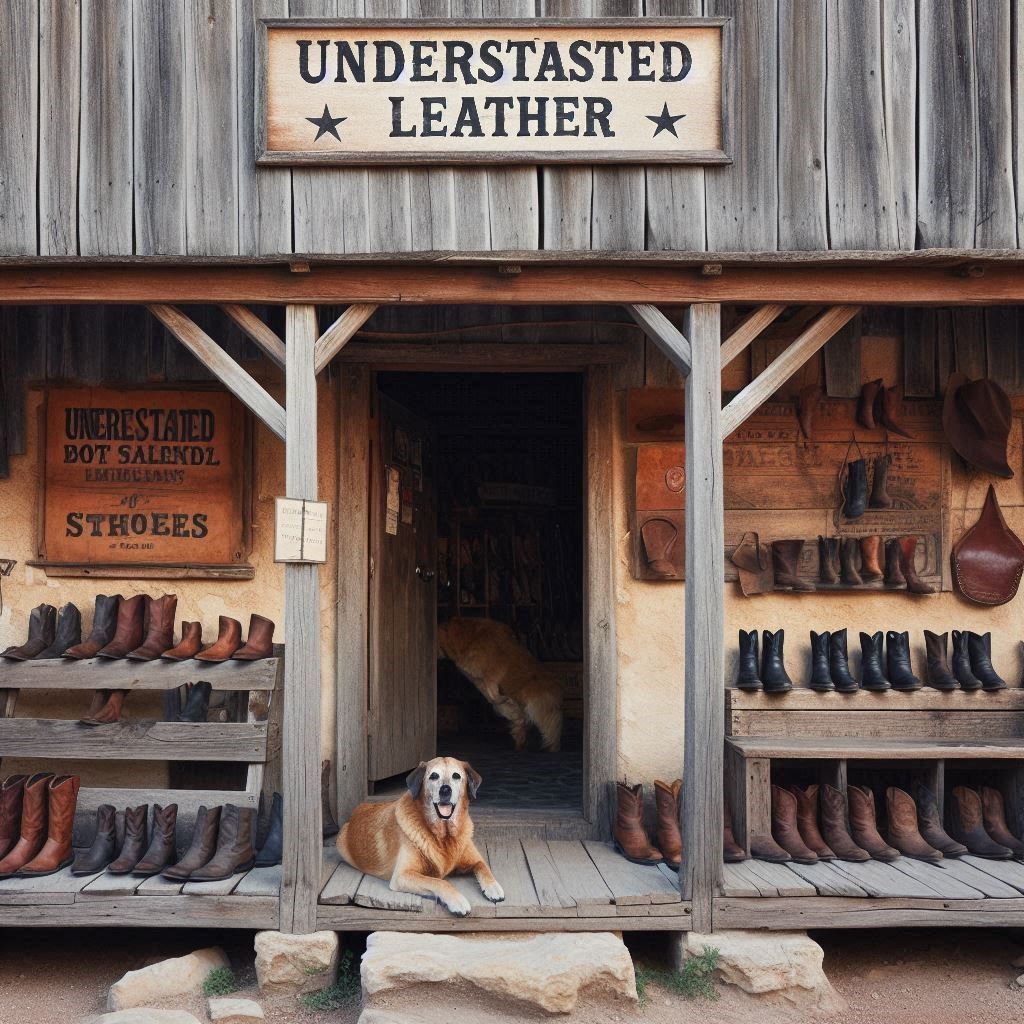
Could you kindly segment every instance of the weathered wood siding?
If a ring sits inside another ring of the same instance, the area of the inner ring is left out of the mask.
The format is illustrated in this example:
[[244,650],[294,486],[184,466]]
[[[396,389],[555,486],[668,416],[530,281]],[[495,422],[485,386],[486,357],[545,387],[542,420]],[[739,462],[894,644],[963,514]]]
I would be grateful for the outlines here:
[[[1024,34],[1024,0],[663,0],[146,0],[22,0],[0,6],[0,255],[236,255],[516,249],[749,251],[838,249],[1017,248],[1024,233],[1024,100],[1019,52]],[[735,65],[725,75],[735,106],[731,165],[722,167],[256,168],[253,158],[254,23],[258,17],[365,15],[380,17],[730,16],[735,30]]]

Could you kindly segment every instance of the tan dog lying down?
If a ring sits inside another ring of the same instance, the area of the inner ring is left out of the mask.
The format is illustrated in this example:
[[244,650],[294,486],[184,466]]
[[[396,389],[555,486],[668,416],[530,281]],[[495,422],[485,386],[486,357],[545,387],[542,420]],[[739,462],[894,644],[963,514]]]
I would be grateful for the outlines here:
[[450,659],[491,704],[495,711],[508,720],[516,750],[523,750],[529,721],[539,729],[544,751],[559,751],[563,722],[561,685],[557,676],[536,660],[516,638],[511,626],[491,619],[464,617],[450,620],[438,626],[439,655]]
[[408,790],[398,801],[359,804],[339,833],[336,846],[344,860],[357,869],[388,881],[392,890],[436,898],[455,916],[469,915],[471,904],[446,878],[453,874],[473,874],[484,896],[492,902],[501,902],[505,895],[473,842],[473,827],[467,804],[475,797],[482,780],[469,764],[453,758],[438,757],[420,764],[406,779]]

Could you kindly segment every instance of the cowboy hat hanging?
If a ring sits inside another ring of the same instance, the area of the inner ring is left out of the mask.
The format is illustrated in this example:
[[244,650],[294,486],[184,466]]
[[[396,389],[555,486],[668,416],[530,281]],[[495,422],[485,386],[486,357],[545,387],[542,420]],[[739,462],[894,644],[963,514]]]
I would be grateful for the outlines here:
[[985,378],[971,381],[962,373],[953,373],[948,380],[943,407],[943,429],[953,448],[970,464],[984,471],[1009,480],[1014,474],[1007,461],[1007,447],[1012,418],[1011,402],[1003,389],[992,380]]
[[1009,602],[1016,594],[1024,567],[1024,544],[1006,524],[998,504],[993,486],[989,485],[985,502],[979,519],[954,545],[951,557],[954,581],[964,597],[976,603],[987,605],[1000,605]]

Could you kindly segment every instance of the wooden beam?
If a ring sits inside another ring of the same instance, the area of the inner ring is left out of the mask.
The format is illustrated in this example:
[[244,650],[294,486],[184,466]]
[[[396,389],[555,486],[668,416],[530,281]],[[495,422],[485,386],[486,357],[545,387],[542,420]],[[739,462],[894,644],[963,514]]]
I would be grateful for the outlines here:
[[[381,365],[414,363],[421,367],[439,370],[461,366],[473,366],[479,370],[508,369],[527,370],[531,368],[548,372],[571,371],[597,364],[620,364],[628,362],[634,350],[628,343],[606,343],[574,344],[552,343],[521,344],[484,341],[438,342],[397,339],[393,341],[354,341],[343,350],[340,357],[343,362]],[[486,366],[479,365],[486,359]]]
[[229,303],[221,305],[222,310],[245,334],[255,344],[279,367],[285,368],[285,345],[275,332],[245,305]]
[[691,358],[690,343],[687,339],[656,306],[648,304],[627,304],[626,309],[648,337],[654,342],[666,357],[680,372],[684,377],[689,374]]
[[720,305],[699,303],[688,309],[683,328],[692,345],[692,368],[685,384],[686,488],[685,526],[687,594],[685,605],[684,686],[684,744],[681,828],[683,836],[683,856],[680,868],[680,884],[683,901],[692,900],[693,930],[710,933],[712,900],[720,890],[723,859],[723,766],[724,754],[723,647],[724,625],[724,514],[721,416]]
[[[285,567],[285,668],[282,772],[284,783],[284,846],[280,928],[285,933],[308,933],[316,930],[316,907],[322,868],[320,634],[319,566],[289,563]],[[317,335],[316,312],[312,305],[288,306],[286,316],[286,402],[289,440],[286,446],[286,492],[289,497],[317,500],[317,401],[314,350]]]
[[721,346],[721,366],[725,367],[748,347],[786,308],[784,304],[770,303],[756,308],[737,326]]
[[286,433],[286,422],[285,411],[277,401],[271,397],[261,385],[196,324],[187,316],[173,306],[151,303],[147,308],[173,335],[182,344],[273,432],[284,441]]
[[334,322],[315,343],[314,354],[314,368],[318,375],[351,339],[379,307],[372,303],[352,303]]
[[860,311],[857,306],[834,306],[823,313],[815,320],[756,378],[734,397],[722,411],[721,419],[723,438],[732,433],[765,401],[795,373],[802,365]]

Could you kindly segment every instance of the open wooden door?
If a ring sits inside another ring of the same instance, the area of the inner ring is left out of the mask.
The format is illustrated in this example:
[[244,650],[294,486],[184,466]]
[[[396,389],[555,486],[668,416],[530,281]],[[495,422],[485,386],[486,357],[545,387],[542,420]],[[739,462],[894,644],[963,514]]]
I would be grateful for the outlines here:
[[386,396],[378,395],[375,440],[372,451],[371,490],[368,727],[368,779],[373,782],[411,770],[421,761],[434,757],[436,741],[436,617],[437,505],[433,435],[429,424]]

